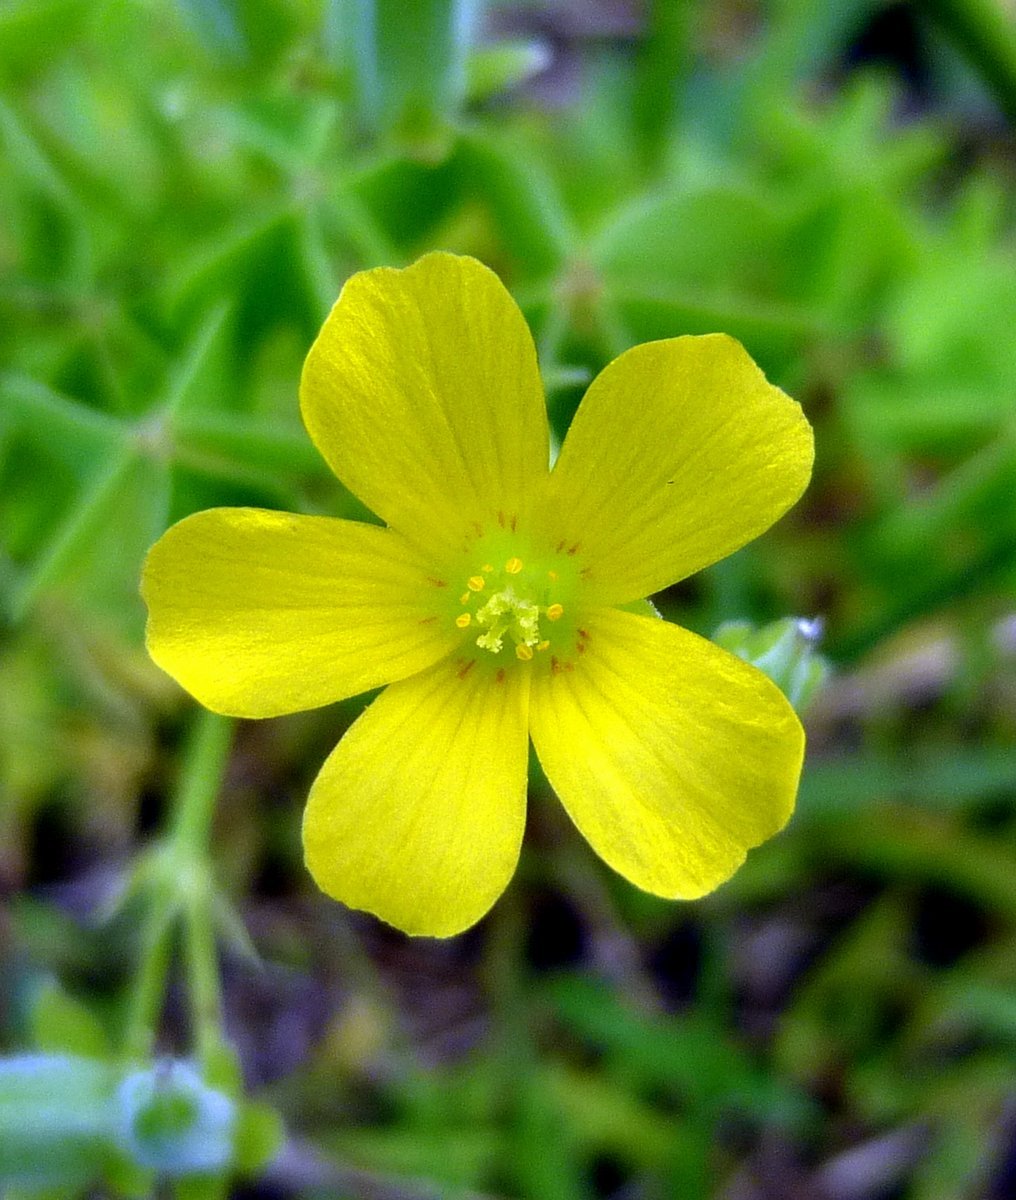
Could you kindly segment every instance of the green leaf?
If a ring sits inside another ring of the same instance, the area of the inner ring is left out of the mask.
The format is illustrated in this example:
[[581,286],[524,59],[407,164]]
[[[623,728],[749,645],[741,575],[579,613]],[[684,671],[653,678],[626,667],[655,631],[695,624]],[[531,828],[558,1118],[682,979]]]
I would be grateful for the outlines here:
[[497,229],[517,268],[519,280],[542,280],[561,268],[577,247],[578,239],[573,223],[553,176],[529,147],[476,128],[460,134],[455,160],[465,175],[471,193],[490,210]]
[[467,59],[467,92],[470,100],[482,101],[500,92],[518,85],[548,66],[552,57],[550,49],[543,41],[517,39],[502,41],[475,50]]
[[263,1169],[275,1156],[284,1142],[285,1132],[282,1119],[275,1109],[266,1104],[246,1102],[240,1107],[234,1138],[234,1165],[241,1174],[254,1175]]
[[415,0],[410,5],[401,0],[359,0],[347,8],[345,20],[345,50],[352,57],[359,107],[367,125],[376,132],[392,133],[418,157],[440,159],[447,148],[447,130],[456,116],[466,90],[465,62],[472,35],[475,0]]
[[176,1200],[224,1200],[229,1193],[229,1184],[227,1179],[216,1175],[196,1175],[178,1179],[173,1188],[173,1194]]
[[40,1051],[56,1054],[63,1053],[98,1059],[108,1057],[111,1047],[102,1025],[87,1007],[64,992],[55,981],[48,981],[39,991],[32,1010],[32,1029],[33,1041]]
[[700,6],[663,0],[652,0],[648,7],[646,36],[640,47],[635,68],[633,113],[635,134],[639,141],[644,165],[651,170],[657,169],[672,137],[680,137],[682,132],[677,126],[679,102],[690,82],[694,61],[694,34],[702,20],[703,10]]
[[179,5],[186,15],[205,48],[223,61],[238,63],[245,59],[248,51],[247,41],[243,31],[237,4],[232,0],[179,0]]
[[18,74],[50,65],[62,50],[69,50],[75,45],[75,38],[92,4],[91,0],[6,0],[0,10],[0,70]]
[[168,315],[175,324],[189,322],[195,312],[216,311],[232,297],[234,314],[233,335],[244,348],[261,340],[270,328],[296,323],[308,339],[316,334],[320,299],[310,293],[300,263],[300,225],[292,206],[285,205],[254,219],[246,217],[201,242],[164,281]]
[[1016,760],[1008,747],[947,747],[912,751],[903,760],[889,750],[869,750],[810,763],[802,778],[797,821],[808,822],[842,814],[867,814],[863,819],[872,821],[876,810],[889,798],[945,813],[975,813],[992,796],[1016,790]]
[[803,1119],[809,1110],[805,1098],[780,1080],[775,1080],[749,1062],[747,1055],[704,1017],[662,1017],[642,1012],[619,1001],[605,987],[577,978],[566,978],[551,985],[550,994],[561,1019],[582,1037],[615,1057],[618,1064],[648,1084],[672,1088],[703,1112],[715,1113],[732,1108],[777,1121],[794,1123]]
[[94,467],[95,455],[107,452],[127,437],[129,427],[105,413],[62,394],[27,376],[13,372],[0,374],[0,399],[5,409],[5,420],[11,432],[31,431],[36,437],[77,471]]
[[1010,14],[998,0],[928,0],[924,12],[937,21],[976,68],[991,89],[1010,121],[1016,121],[1016,39]]
[[16,589],[11,604],[11,609],[16,620],[23,619],[33,605],[46,590],[57,582],[90,551],[91,539],[114,505],[118,503],[122,488],[136,459],[130,448],[122,448],[111,454],[89,482],[76,504],[51,536],[48,544],[33,563]]
[[199,40],[211,57],[225,67],[241,67],[263,70],[276,61],[287,49],[299,19],[301,9],[286,0],[177,0]]
[[115,1081],[114,1068],[97,1060],[59,1055],[32,1054],[0,1059],[0,1185],[40,1189],[59,1186],[83,1190],[99,1175],[106,1153],[113,1124],[112,1095]]
[[148,440],[153,452],[166,452],[165,435],[162,422],[172,422],[189,409],[203,409],[207,401],[207,396],[224,373],[223,358],[225,351],[224,343],[231,306],[225,301],[213,306],[203,319],[176,363],[168,372],[160,400],[154,405],[151,417],[139,425],[138,434],[142,440]]
[[218,414],[196,409],[177,419],[174,429],[174,443],[186,455],[219,455],[251,468],[261,468],[290,475],[329,477],[329,472],[323,460],[305,433],[299,429],[283,427],[276,423],[238,415]]

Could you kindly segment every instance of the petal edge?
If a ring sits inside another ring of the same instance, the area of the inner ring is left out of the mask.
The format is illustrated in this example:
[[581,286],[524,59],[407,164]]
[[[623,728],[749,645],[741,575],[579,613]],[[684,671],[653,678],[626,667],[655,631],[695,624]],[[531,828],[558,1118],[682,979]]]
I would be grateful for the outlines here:
[[525,819],[527,747],[528,674],[513,670],[497,685],[486,672],[465,670],[453,659],[386,689],[351,726],[323,767],[312,788],[304,816],[303,833],[307,867],[324,893],[354,908],[365,910],[409,934],[448,938],[479,921],[507,886],[517,863]]
[[580,545],[591,600],[604,604],[621,604],[654,593],[723,558],[766,530],[801,496],[809,480],[814,456],[813,433],[799,405],[766,378],[741,345],[725,334],[681,337],[634,346],[609,364],[592,382],[570,427],[549,483],[550,516],[562,538]]
[[191,515],[168,529],[150,551],[143,566],[141,589],[149,610],[146,640],[151,658],[206,707],[229,716],[266,717],[321,706],[396,680],[428,667],[451,650],[455,642],[427,602],[438,591],[415,551],[392,531],[358,522],[253,509],[212,509]]
[[313,441],[343,483],[389,525],[433,551],[459,547],[462,534],[474,521],[487,522],[501,510],[523,517],[548,474],[548,429],[543,391],[532,336],[518,307],[497,276],[476,259],[432,252],[405,269],[377,268],[350,276],[308,355],[300,381],[302,417]]
[[643,890],[669,898],[695,899],[716,888],[742,864],[748,850],[777,832],[791,816],[803,757],[804,734],[796,715],[778,688],[759,671],[703,639],[671,623],[606,608],[584,615],[586,651],[566,670],[534,676],[531,699],[531,732],[538,756],[549,781],[580,831],[606,863]]

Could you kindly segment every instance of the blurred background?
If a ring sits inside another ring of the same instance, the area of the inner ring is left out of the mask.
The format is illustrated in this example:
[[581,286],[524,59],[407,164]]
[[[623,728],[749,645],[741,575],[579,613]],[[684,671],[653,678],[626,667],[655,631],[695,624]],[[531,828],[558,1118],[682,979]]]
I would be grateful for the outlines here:
[[[8,0],[0,9],[0,1054],[0,1193],[7,1195],[525,1200],[1002,1200],[1016,1189],[1016,248],[1013,205],[1016,32],[1011,1],[543,0],[457,4],[428,0]],[[362,267],[405,264],[433,247],[476,255],[500,272],[536,334],[554,428],[563,433],[590,377],[631,343],[690,332],[729,331],[804,408],[817,430],[817,472],[806,498],[763,539],[659,598],[666,616],[708,636],[723,622],[821,616],[832,676],[808,706],[809,754],[794,822],[714,895],[696,904],[668,904],[635,891],[594,857],[535,774],[522,867],[505,897],[474,931],[447,942],[409,939],[319,896],[301,864],[300,813],[311,779],[364,700],[258,724],[208,718],[145,657],[138,578],[143,552],[168,524],[201,507],[238,503],[363,517],[317,456],[298,423],[297,386],[303,357],[346,276]],[[156,1086],[190,1098],[144,1127],[81,1130],[81,1112],[103,1112],[128,1063],[154,1064]]]

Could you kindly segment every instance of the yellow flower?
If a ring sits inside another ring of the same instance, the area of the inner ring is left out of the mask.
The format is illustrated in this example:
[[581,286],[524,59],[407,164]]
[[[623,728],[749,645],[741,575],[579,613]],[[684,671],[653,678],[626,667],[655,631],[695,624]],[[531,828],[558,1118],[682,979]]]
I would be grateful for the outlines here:
[[814,457],[811,430],[798,405],[768,382],[740,345],[725,335],[682,337],[637,346],[618,357],[592,382],[551,471],[547,419],[534,345],[521,313],[495,275],[477,261],[438,252],[404,270],[374,269],[351,277],[310,352],[301,381],[301,411],[310,436],[336,474],[387,526],[253,509],[212,509],[174,525],[149,552],[141,588],[149,608],[148,645],[152,657],[206,707],[239,717],[265,717],[321,706],[386,684],[328,757],[311,790],[303,827],[308,868],[325,893],[414,934],[449,936],[477,922],[505,888],[517,864],[524,824],[529,736],[551,784],[578,828],[604,860],[638,887],[666,898],[697,898],[736,871],[749,849],[781,829],[792,811],[803,752],[803,731],[787,700],[762,673],[711,643],[654,615],[644,598],[731,553],[771,525],[803,492]]

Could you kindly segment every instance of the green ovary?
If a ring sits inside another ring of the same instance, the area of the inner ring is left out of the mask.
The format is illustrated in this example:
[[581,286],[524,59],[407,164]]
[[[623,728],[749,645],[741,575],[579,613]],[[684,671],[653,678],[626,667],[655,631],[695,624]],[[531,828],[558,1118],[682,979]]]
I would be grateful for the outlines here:
[[475,615],[476,624],[486,631],[476,638],[476,645],[493,653],[501,652],[505,636],[509,636],[517,647],[535,648],[540,642],[539,607],[534,602],[518,597],[510,587],[492,595]]

